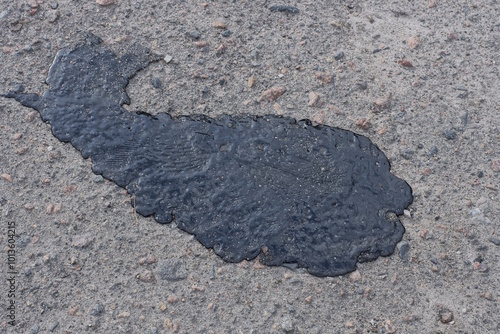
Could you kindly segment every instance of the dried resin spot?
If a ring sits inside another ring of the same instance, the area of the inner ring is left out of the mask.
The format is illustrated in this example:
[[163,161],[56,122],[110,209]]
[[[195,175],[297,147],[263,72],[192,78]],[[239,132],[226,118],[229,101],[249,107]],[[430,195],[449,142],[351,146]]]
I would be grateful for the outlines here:
[[391,174],[388,159],[368,138],[342,129],[322,125],[312,126],[311,121],[273,116],[222,116],[215,118],[197,115],[174,118],[167,114],[152,115],[127,111],[121,105],[130,102],[125,90],[130,78],[153,61],[161,59],[145,49],[136,48],[119,58],[94,37],[90,42],[73,50],[64,49],[59,51],[50,69],[47,81],[49,88],[43,95],[12,93],[5,95],[39,111],[43,120],[51,124],[53,133],[59,140],[71,143],[86,158],[91,157],[93,171],[125,189],[134,196],[137,213],[146,216],[152,215],[160,223],[175,222],[180,229],[192,234],[205,246],[227,261],[236,262],[260,256],[260,263],[273,266],[285,264],[306,268],[312,275],[333,276],[353,271],[358,261],[367,261],[391,254],[405,230],[397,218],[412,201],[412,191],[407,183]]

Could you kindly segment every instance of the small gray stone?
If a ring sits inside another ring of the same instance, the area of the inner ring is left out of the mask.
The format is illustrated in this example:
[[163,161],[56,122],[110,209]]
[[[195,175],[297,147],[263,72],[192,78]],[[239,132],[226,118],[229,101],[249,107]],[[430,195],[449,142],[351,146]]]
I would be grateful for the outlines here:
[[159,89],[162,87],[162,84],[160,79],[156,77],[152,77],[154,78],[151,78],[151,84],[152,84],[154,88]]
[[414,151],[409,150],[405,150],[400,153],[400,154],[405,160],[409,160],[411,159],[413,154],[414,154]]
[[59,325],[59,323],[60,322],[56,321],[55,322],[54,321],[50,327],[50,331],[53,332],[54,332]]
[[80,248],[82,249],[87,247],[94,241],[95,237],[90,233],[85,233],[87,234],[79,235],[74,237],[72,242],[72,246],[76,248]]
[[222,32],[222,36],[225,37],[230,37],[232,33],[230,30],[226,30]]
[[409,252],[410,246],[409,248],[409,244],[407,241],[403,240],[397,244],[397,248],[399,257],[404,261],[408,261]]
[[367,82],[363,81],[361,82],[357,82],[356,85],[357,89],[360,90],[364,91],[365,90],[369,87],[368,86]]
[[97,183],[101,183],[104,182],[104,178],[100,175],[95,175],[93,178],[93,182]]
[[462,116],[461,117],[461,122],[463,126],[463,127],[467,126],[468,120],[468,112],[467,112]]
[[19,84],[17,84],[13,87],[12,92],[17,93],[22,93],[24,90],[25,89],[23,85]]
[[269,11],[274,12],[281,12],[295,14],[299,13],[299,9],[297,7],[286,5],[274,5],[268,8],[271,10]]
[[0,14],[0,20],[4,19],[6,17],[10,14],[10,10],[4,10],[6,11],[2,11]]
[[340,60],[340,59],[344,58],[344,53],[343,51],[339,51],[339,53],[338,51],[334,57],[336,60]]
[[427,154],[429,157],[433,157],[433,156],[437,155],[438,151],[438,148],[436,146],[432,146],[429,150]]
[[489,237],[488,240],[497,246],[500,246],[500,239],[493,237]]
[[456,135],[457,136],[455,131],[451,130],[446,130],[445,132],[444,130],[444,135],[447,140],[452,140],[456,139]]
[[20,248],[24,248],[31,240],[31,238],[30,236],[24,235],[25,236],[21,236],[17,241],[16,246]]
[[179,281],[188,277],[187,272],[181,262],[176,260],[166,260],[159,265],[158,274],[159,278],[163,280],[172,281]]
[[105,309],[103,305],[101,303],[97,303],[92,310],[92,315],[95,316],[99,316],[103,313]]
[[164,61],[167,63],[170,63],[172,61],[173,57],[171,55],[167,55],[164,57]]
[[60,12],[56,10],[57,11],[54,11],[50,14],[49,15],[48,22],[50,23],[54,23],[58,20],[60,16]]
[[286,333],[290,333],[294,331],[294,326],[290,317],[288,316],[284,316],[281,326],[282,330]]
[[31,328],[31,332],[32,334],[36,334],[39,333],[40,329],[39,325],[33,325]]
[[474,217],[479,215],[482,214],[481,210],[479,208],[475,208],[469,211],[470,216]]
[[200,33],[196,31],[192,31],[187,34],[191,39],[197,40],[201,38],[201,34]]
[[438,313],[439,319],[443,324],[451,323],[449,322],[453,321],[453,312],[447,308],[441,305],[440,304]]
[[58,3],[56,2],[51,2],[50,5],[50,7],[54,10],[58,8]]

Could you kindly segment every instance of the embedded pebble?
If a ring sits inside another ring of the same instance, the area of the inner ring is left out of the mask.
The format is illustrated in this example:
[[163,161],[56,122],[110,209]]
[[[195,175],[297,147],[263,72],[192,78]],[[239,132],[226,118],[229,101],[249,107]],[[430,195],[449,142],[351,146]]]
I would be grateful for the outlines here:
[[96,304],[95,304],[92,310],[91,314],[94,316],[100,316],[105,310],[104,304],[98,303]]
[[448,140],[452,140],[456,139],[456,135],[457,136],[455,131],[451,130],[447,130],[443,133],[445,137]]
[[59,325],[59,323],[60,322],[56,321],[52,323],[49,328],[50,328],[50,331],[53,332],[56,330]]
[[149,257],[144,257],[139,259],[139,264],[142,265],[148,265],[156,263],[158,261],[156,257],[152,256],[147,256]]
[[222,29],[226,29],[227,27],[228,26],[224,23],[220,21],[214,21],[212,25],[215,28]]
[[357,126],[362,129],[367,130],[371,127],[370,119],[366,118],[361,118],[357,120],[356,125]]
[[311,107],[317,106],[319,99],[319,94],[313,91],[309,92],[309,99],[308,106],[312,106]]
[[117,318],[128,318],[130,317],[130,313],[126,311],[122,312],[117,315]]
[[289,316],[285,315],[282,320],[281,326],[282,330],[286,333],[290,333],[294,331],[295,328],[294,327],[292,320]]
[[256,82],[256,79],[254,75],[253,75],[249,77],[248,80],[248,86],[249,88],[253,88]]
[[361,274],[358,269],[354,271],[349,274],[349,276],[352,282],[356,282],[360,280],[361,280]]
[[419,46],[420,41],[418,36],[413,36],[409,38],[407,42],[409,47],[413,49],[417,48],[418,44]]
[[312,119],[313,123],[322,124],[324,123],[325,113],[325,112],[326,111],[322,110],[320,111],[314,115]]
[[208,45],[208,42],[204,40],[200,41],[193,42],[195,43],[193,44],[200,48],[202,48]]
[[114,0],[96,0],[96,3],[102,6],[108,6],[114,4]]
[[62,208],[62,204],[58,203],[54,206],[54,208],[53,213],[56,214],[60,212]]
[[179,281],[188,277],[187,272],[182,263],[182,262],[173,259],[169,259],[159,264],[158,268],[157,273],[160,279],[170,281]]
[[390,320],[385,320],[384,325],[385,333],[392,334],[396,333],[396,328],[392,323]]
[[12,176],[9,174],[3,173],[5,174],[1,174],[1,178],[2,178],[7,181],[10,182],[12,182]]
[[23,134],[21,133],[17,133],[13,135],[12,140],[18,140],[22,138]]
[[170,63],[172,61],[173,57],[171,55],[167,55],[164,57],[164,61],[167,63]]
[[104,182],[104,178],[100,175],[97,175],[93,176],[93,182],[98,183],[100,183]]
[[427,155],[429,156],[427,157],[432,157],[436,155],[437,155],[438,151],[438,148],[436,146],[432,146],[428,151]]
[[25,118],[26,122],[32,122],[39,113],[35,111],[32,111],[28,113]]
[[495,173],[500,171],[500,160],[493,160],[491,164],[491,168]]
[[441,305],[440,304],[438,313],[439,317],[439,320],[444,324],[451,323],[449,322],[453,321],[454,315],[453,317],[453,312],[447,308]]
[[151,83],[154,88],[159,89],[163,86],[162,85],[161,81],[158,77],[154,77],[152,78],[151,79]]
[[51,23],[56,23],[57,21],[60,17],[60,12],[56,10],[49,14],[48,22]]
[[340,60],[340,59],[344,58],[344,52],[342,51],[340,51],[336,53],[334,57],[336,60]]
[[409,60],[405,59],[400,59],[396,62],[400,65],[404,67],[410,68],[414,66],[412,64]]
[[323,72],[318,72],[315,74],[315,78],[323,84],[328,84],[332,82],[333,80],[333,75],[329,73]]
[[383,110],[389,109],[391,105],[391,99],[392,95],[390,94],[387,95],[387,96],[380,98],[379,98],[373,102],[374,112],[379,112]]
[[72,242],[72,246],[78,248],[82,248],[82,249],[88,246],[94,241],[94,237],[92,234],[88,233],[83,235],[77,236],[75,237]]
[[174,304],[178,302],[179,300],[179,298],[177,296],[173,295],[169,295],[168,299],[167,297],[167,302],[170,304]]
[[270,101],[274,101],[280,97],[286,90],[284,87],[276,86],[274,86],[269,89],[265,91],[264,91],[263,95],[266,99]]
[[399,257],[404,261],[408,261],[409,253],[409,248],[410,250],[409,244],[407,241],[403,240],[397,244],[397,248]]
[[489,237],[488,239],[489,241],[497,246],[500,246],[500,239],[493,237]]
[[274,5],[268,8],[271,10],[269,11],[274,12],[280,12],[296,14],[299,13],[299,9],[297,7],[286,5]]
[[163,324],[165,329],[169,330],[172,329],[173,324],[172,319],[167,318],[164,322]]
[[155,275],[154,275],[152,271],[148,270],[145,270],[135,276],[140,281],[146,283],[151,283],[156,281]]
[[187,36],[191,38],[192,39],[197,40],[201,38],[201,34],[200,33],[196,31],[192,31],[192,32],[187,33]]
[[75,306],[69,309],[68,312],[69,315],[75,315],[79,309],[79,308],[78,304],[77,306]]
[[10,30],[13,32],[17,32],[21,30],[23,26],[23,24],[18,21],[16,22],[11,23]]

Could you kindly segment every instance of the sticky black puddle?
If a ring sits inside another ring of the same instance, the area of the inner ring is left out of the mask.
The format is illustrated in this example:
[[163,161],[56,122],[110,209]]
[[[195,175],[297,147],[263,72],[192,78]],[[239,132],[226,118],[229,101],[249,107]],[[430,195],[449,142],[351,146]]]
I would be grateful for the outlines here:
[[145,216],[153,215],[159,223],[168,223],[174,220],[179,228],[194,235],[205,246],[227,261],[235,262],[260,256],[261,262],[267,265],[295,264],[318,276],[337,276],[354,270],[357,262],[368,261],[391,254],[404,233],[404,228],[398,219],[389,219],[389,212],[400,216],[413,199],[411,189],[407,183],[391,174],[388,159],[369,139],[346,130],[325,126],[312,126],[309,121],[273,116],[221,116],[214,119],[201,115],[173,118],[167,114],[153,115],[127,112],[121,105],[130,101],[125,91],[129,79],[157,58],[146,50],[136,50],[119,57],[95,40],[74,50],[62,49],[57,55],[48,75],[49,90],[42,95],[10,93],[4,96],[14,98],[25,106],[38,110],[43,120],[51,124],[53,134],[61,141],[71,143],[86,158],[91,157],[93,171],[114,182],[134,196],[137,212]]

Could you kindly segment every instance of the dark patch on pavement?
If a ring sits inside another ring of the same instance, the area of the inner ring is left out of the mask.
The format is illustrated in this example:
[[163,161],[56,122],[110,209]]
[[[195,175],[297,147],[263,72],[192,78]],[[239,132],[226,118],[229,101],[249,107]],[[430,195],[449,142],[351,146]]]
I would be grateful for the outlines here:
[[299,9],[296,7],[288,5],[272,5],[274,6],[270,6],[269,8],[271,12],[280,12],[296,14],[299,13]]
[[174,118],[167,114],[128,113],[121,105],[130,101],[124,89],[132,76],[160,57],[138,47],[119,58],[94,38],[86,44],[73,50],[64,49],[58,52],[48,76],[49,90],[41,96],[16,92],[5,95],[39,111],[43,120],[51,124],[53,134],[61,141],[71,143],[86,158],[92,158],[92,171],[114,182],[134,196],[137,212],[145,216],[153,215],[160,224],[174,221],[180,229],[195,235],[200,242],[227,261],[235,262],[260,256],[261,262],[267,265],[297,264],[316,276],[335,276],[355,270],[357,261],[367,261],[391,254],[404,233],[404,228],[398,219],[389,216],[400,215],[412,201],[412,191],[407,183],[391,174],[388,159],[368,138],[349,131],[322,125],[312,126],[311,121],[272,116],[221,116],[214,119],[201,115],[185,116]]

